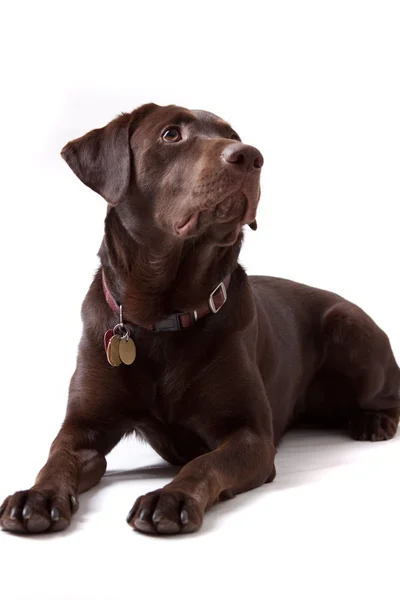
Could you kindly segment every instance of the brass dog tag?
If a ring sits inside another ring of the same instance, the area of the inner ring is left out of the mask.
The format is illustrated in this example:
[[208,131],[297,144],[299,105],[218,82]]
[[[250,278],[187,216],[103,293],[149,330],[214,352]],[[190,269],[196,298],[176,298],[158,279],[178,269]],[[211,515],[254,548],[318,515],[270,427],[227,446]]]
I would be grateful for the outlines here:
[[108,344],[107,351],[107,358],[110,365],[116,367],[121,365],[121,359],[119,353],[119,349],[120,337],[116,335],[113,335],[110,340]]
[[112,329],[107,330],[104,335],[104,344],[108,361],[111,366],[116,367],[120,366],[123,362],[126,365],[131,365],[134,361],[136,357],[136,346],[134,342],[130,337],[130,333],[123,320],[122,303],[119,307],[120,318],[120,322]]
[[136,357],[136,346],[134,342],[131,338],[122,337],[119,342],[119,356],[122,362],[126,365],[131,365],[134,361]]

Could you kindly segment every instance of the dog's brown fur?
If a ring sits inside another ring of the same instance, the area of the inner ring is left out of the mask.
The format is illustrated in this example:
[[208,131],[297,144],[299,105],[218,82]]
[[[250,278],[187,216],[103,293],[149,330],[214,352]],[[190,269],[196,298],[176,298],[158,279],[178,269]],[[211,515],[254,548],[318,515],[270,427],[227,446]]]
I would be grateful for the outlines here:
[[[387,337],[361,309],[337,295],[282,279],[247,276],[237,263],[244,223],[255,225],[262,157],[257,149],[241,144],[231,126],[209,113],[151,104],[121,116],[106,126],[66,145],[61,154],[81,180],[109,201],[104,234],[99,256],[112,296],[122,302],[125,318],[137,347],[137,360],[130,366],[113,367],[108,364],[103,345],[103,333],[119,321],[105,300],[99,268],[81,309],[84,326],[75,373],[72,377],[66,418],[33,488],[9,496],[0,507],[1,527],[21,534],[66,529],[77,506],[77,495],[97,484],[106,470],[106,455],[123,436],[134,432],[146,439],[165,460],[183,467],[170,484],[137,499],[127,519],[136,530],[152,533],[192,532],[200,528],[205,510],[216,502],[273,480],[275,449],[285,430],[294,423],[313,423],[325,426],[347,427],[354,439],[387,440],[396,433],[400,409],[400,374]],[[201,318],[190,328],[177,332],[153,332],[145,328],[174,311],[192,311],[204,303],[217,284],[228,274],[232,274],[227,301],[219,313]]]

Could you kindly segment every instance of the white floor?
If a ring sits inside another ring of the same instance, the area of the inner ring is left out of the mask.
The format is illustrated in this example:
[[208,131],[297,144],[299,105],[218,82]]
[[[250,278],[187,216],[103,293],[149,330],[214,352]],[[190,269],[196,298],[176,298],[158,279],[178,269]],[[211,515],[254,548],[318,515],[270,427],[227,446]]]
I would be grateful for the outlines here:
[[[194,535],[164,538],[148,537],[132,531],[125,522],[125,516],[137,496],[167,483],[175,470],[164,463],[148,447],[132,440],[121,443],[109,457],[107,474],[98,488],[82,496],[80,509],[71,528],[63,533],[33,537],[19,537],[0,532],[0,597],[4,600],[28,599],[53,600],[116,600],[124,598],[202,599],[266,597],[276,600],[281,599],[374,598],[397,597],[399,564],[398,529],[400,502],[400,433],[391,442],[371,443],[355,442],[340,434],[304,431],[288,433],[277,455],[277,478],[273,483],[221,504],[208,513],[202,530]],[[30,476],[35,457],[31,452],[19,475],[12,471],[0,480],[0,496],[6,496]]]

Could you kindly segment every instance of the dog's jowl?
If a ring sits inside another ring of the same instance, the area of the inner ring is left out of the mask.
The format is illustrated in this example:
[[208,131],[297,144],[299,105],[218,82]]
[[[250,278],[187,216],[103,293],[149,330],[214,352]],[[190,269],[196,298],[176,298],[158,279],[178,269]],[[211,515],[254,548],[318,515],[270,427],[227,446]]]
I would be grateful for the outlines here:
[[396,433],[400,409],[400,373],[386,335],[361,309],[335,294],[278,278],[247,275],[237,262],[245,224],[255,229],[263,158],[260,150],[244,143],[226,121],[208,112],[147,104],[67,144],[61,155],[80,180],[108,201],[104,235],[99,252],[100,265],[82,305],[83,328],[76,368],[71,381],[65,420],[51,447],[48,461],[39,473],[32,488],[10,495],[0,507],[0,524],[5,530],[22,533],[55,532],[67,528],[78,507],[78,495],[98,483],[106,470],[106,456],[124,435],[135,433],[145,439],[165,460],[182,468],[169,485],[137,498],[128,514],[128,523],[138,531],[157,534],[186,533],[200,529],[206,509],[219,501],[274,480],[276,447],[287,427],[302,423],[345,428],[355,440],[388,441]]

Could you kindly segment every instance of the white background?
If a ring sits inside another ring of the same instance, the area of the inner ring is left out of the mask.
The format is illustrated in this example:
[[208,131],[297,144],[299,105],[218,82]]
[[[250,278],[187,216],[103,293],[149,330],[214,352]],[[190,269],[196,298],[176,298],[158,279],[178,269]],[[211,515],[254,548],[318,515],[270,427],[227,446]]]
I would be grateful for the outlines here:
[[[36,2],[5,3],[1,10],[1,157],[0,286],[1,331],[0,493],[2,497],[31,484],[62,421],[81,328],[80,305],[96,268],[106,203],[77,180],[58,154],[65,142],[147,101],[211,110],[231,122],[245,141],[259,147],[265,158],[257,233],[248,231],[241,259],[249,273],[273,274],[333,290],[361,305],[390,336],[395,354],[400,359],[399,275],[400,121],[400,22],[398,2],[380,1],[179,2]],[[357,444],[343,435],[289,433],[278,454],[276,482],[212,509],[200,533],[180,538],[152,539],[132,532],[123,519],[138,495],[165,484],[173,474],[148,447],[126,441],[109,456],[110,473],[98,489],[81,497],[81,508],[69,532],[52,537],[21,538],[0,533],[0,596],[5,599],[82,599],[259,597],[362,598],[396,596],[399,557],[396,548],[400,499],[400,438],[381,444]]]

